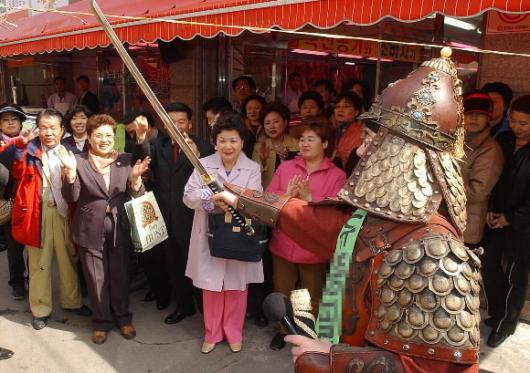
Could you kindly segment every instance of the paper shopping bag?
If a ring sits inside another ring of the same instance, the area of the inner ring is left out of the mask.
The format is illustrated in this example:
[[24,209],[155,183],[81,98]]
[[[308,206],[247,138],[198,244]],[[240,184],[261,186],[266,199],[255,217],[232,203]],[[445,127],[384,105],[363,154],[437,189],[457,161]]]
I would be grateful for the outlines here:
[[140,197],[132,199],[124,204],[125,210],[130,223],[130,231],[131,237],[135,251],[140,252],[145,252],[168,238],[167,229],[163,218],[156,200],[152,191],[150,191]]

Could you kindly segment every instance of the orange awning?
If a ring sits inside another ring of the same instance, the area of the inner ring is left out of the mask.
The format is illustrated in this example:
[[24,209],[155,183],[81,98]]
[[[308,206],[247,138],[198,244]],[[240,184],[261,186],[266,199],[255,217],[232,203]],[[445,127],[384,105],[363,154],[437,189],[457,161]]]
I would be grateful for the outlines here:
[[[471,17],[490,9],[513,13],[530,12],[530,0],[314,0],[117,0],[100,0],[99,4],[114,26],[120,39],[127,43],[153,42],[158,39],[169,41],[175,38],[190,39],[198,36],[212,38],[221,32],[231,36],[239,35],[245,28],[234,26],[271,28],[276,27],[288,30],[295,30],[309,24],[319,28],[330,28],[347,21],[360,25],[374,24],[387,16],[402,21],[416,21],[435,13],[458,17]],[[0,28],[0,57],[109,46],[109,41],[91,13],[90,0],[82,0],[71,5],[58,9],[69,13],[48,12],[30,17],[18,18],[8,15],[8,20],[18,27],[3,23]],[[140,17],[143,19],[131,20],[112,18],[111,15]],[[189,22],[185,24],[160,22],[156,18]]]

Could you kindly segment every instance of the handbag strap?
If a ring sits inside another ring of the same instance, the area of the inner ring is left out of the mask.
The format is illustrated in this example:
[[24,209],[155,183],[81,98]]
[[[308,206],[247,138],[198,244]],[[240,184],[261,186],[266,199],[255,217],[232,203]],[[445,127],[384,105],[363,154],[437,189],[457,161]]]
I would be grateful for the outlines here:
[[358,209],[352,215],[341,230],[336,243],[336,248],[330,268],[326,278],[326,282],[319,310],[319,313],[316,325],[316,331],[319,337],[327,339],[334,344],[339,343],[342,327],[342,302],[345,290],[345,286],[354,252],[356,241],[362,225],[367,215],[366,210]]

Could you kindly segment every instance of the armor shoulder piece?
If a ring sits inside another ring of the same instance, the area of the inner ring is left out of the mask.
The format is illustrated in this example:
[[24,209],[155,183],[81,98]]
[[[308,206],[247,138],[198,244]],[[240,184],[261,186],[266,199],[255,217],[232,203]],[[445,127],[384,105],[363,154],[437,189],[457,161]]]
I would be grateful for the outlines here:
[[479,304],[480,278],[478,257],[450,234],[434,234],[430,233],[417,240],[412,240],[402,247],[387,251],[372,277],[372,314],[366,334],[366,339],[377,346],[397,353],[456,363],[472,364],[477,362],[480,339],[479,325],[480,321]]

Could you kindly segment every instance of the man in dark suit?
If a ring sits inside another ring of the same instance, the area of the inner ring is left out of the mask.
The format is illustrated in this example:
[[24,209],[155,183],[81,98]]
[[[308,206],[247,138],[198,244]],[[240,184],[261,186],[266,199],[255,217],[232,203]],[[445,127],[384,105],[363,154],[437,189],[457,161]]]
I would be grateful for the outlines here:
[[100,109],[99,106],[99,101],[97,95],[93,93],[89,90],[90,86],[90,82],[89,78],[85,75],[80,75],[76,80],[77,87],[80,93],[79,99],[79,103],[85,106],[90,109],[93,114],[98,114]]
[[[176,310],[165,318],[165,323],[170,324],[178,323],[187,316],[195,314],[195,307],[193,299],[193,286],[191,280],[184,275],[187,259],[194,212],[183,204],[182,199],[185,185],[193,170],[193,166],[179,148],[166,134],[162,134],[153,141],[150,148],[151,158],[150,168],[153,176],[152,187],[168,229],[169,238],[160,245],[158,259],[153,260],[166,266],[169,285],[161,283],[155,291],[159,294],[159,299],[173,295],[176,300]],[[214,150],[210,144],[189,134],[192,127],[192,109],[182,103],[173,103],[166,107],[167,112],[179,130],[187,136],[189,145],[202,157],[212,154]],[[163,267],[153,265],[153,269],[159,271]],[[161,277],[160,282],[164,282]]]

